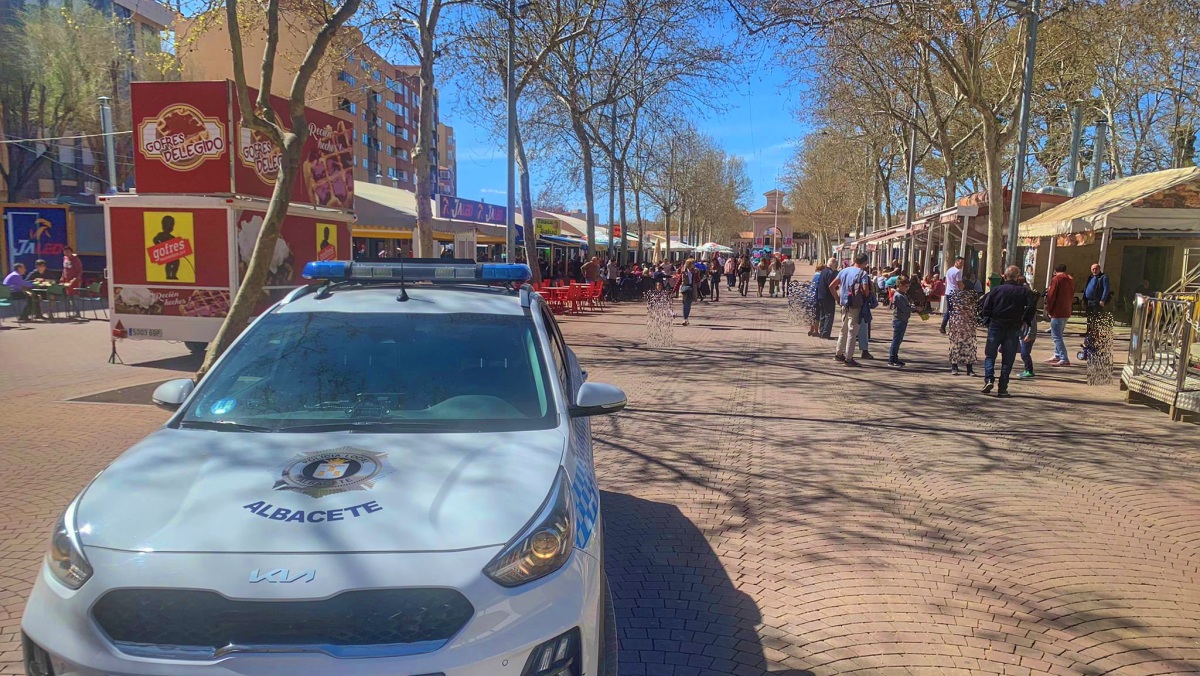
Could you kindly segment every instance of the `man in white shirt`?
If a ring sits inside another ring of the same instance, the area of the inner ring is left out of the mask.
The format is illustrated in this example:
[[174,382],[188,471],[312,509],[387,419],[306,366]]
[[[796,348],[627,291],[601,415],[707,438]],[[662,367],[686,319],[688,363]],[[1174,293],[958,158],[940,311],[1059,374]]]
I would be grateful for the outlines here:
[[952,311],[952,294],[962,289],[963,269],[965,262],[964,257],[956,257],[952,267],[947,271],[945,279],[946,288],[945,293],[946,305],[940,330],[941,334],[946,334],[948,322]]

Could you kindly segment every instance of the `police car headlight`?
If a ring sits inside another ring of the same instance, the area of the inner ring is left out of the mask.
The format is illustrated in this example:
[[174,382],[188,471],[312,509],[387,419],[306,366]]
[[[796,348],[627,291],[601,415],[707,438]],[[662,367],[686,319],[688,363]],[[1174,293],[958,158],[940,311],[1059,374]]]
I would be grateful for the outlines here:
[[78,589],[92,576],[93,570],[83,553],[79,542],[75,525],[75,517],[78,497],[69,504],[56,524],[52,533],[47,559],[47,565],[58,581],[72,589]]
[[570,483],[564,470],[560,468],[552,490],[534,517],[503,549],[483,570],[487,576],[502,586],[513,587],[541,578],[561,568],[570,557],[574,544],[573,510]]

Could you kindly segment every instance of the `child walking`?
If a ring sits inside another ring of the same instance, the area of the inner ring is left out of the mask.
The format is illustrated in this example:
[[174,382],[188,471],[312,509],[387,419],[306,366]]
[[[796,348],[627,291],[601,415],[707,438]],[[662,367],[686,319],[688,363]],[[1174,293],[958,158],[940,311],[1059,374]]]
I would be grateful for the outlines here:
[[893,311],[893,335],[890,349],[888,365],[895,367],[905,367],[906,363],[899,359],[899,349],[906,331],[913,307],[911,301],[907,295],[911,282],[909,277],[902,275],[897,279],[896,291],[892,299]]

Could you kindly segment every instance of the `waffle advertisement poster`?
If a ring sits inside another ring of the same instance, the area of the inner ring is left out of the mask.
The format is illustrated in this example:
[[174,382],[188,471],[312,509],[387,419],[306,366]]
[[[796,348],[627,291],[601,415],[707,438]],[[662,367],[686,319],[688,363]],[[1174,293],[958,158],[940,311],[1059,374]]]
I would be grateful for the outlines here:
[[[280,166],[280,151],[263,135],[242,125],[232,81],[206,82],[137,82],[130,87],[136,140],[135,168],[140,194],[240,194],[270,198]],[[300,169],[293,188],[292,202],[349,210],[353,208],[353,122],[306,107],[309,135],[302,152]],[[288,121],[286,100],[273,95],[272,104],[281,120]]]

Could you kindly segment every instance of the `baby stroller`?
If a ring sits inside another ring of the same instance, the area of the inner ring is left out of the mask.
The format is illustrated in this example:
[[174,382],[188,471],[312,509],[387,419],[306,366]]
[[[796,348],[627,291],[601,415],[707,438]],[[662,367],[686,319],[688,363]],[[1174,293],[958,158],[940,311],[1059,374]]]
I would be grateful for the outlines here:
[[711,285],[708,276],[704,276],[700,281],[698,289],[698,299],[702,300],[708,298],[711,293]]

